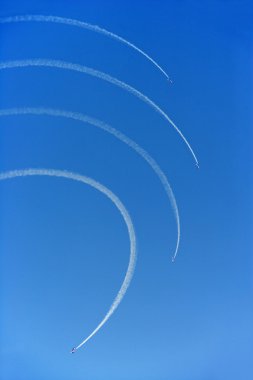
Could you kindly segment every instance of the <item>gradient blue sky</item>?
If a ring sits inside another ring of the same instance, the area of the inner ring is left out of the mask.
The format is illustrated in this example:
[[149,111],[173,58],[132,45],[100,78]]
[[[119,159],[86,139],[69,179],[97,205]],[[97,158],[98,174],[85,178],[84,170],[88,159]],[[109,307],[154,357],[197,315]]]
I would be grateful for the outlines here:
[[145,162],[132,151],[108,134],[77,122],[44,116],[2,117],[0,121],[0,171],[33,167],[64,169],[82,173],[104,184],[117,194],[126,206],[134,222],[138,241],[138,261],[134,279],[124,300],[109,322],[86,346],[74,355],[69,355],[69,350],[91,332],[104,315],[119,287],[127,266],[129,251],[127,231],[117,210],[105,197],[89,187],[62,179],[46,178],[20,178],[0,183],[1,322],[1,379],[6,380],[147,380],[232,380],[253,378],[252,358],[253,340],[252,173],[252,60],[253,7],[250,1],[138,1],[63,1],[1,0],[0,17],[21,14],[49,14],[79,19],[108,29],[131,41],[154,57],[170,74],[174,84],[169,85],[160,73],[143,57],[122,44],[98,34],[61,25],[33,23],[0,25],[0,60],[35,58],[53,58],[83,64],[108,73],[134,86],[159,104],[172,118],[190,141],[200,161],[200,170],[196,169],[191,156],[175,131],[146,105],[123,91],[97,79],[75,73],[43,68],[15,69],[0,72],[0,108],[43,106],[81,112],[105,121],[135,140],[155,158],[166,173],[175,193],[181,217],[182,237],[179,254],[175,265],[170,262],[176,239],[176,229],[172,211],[160,183]]

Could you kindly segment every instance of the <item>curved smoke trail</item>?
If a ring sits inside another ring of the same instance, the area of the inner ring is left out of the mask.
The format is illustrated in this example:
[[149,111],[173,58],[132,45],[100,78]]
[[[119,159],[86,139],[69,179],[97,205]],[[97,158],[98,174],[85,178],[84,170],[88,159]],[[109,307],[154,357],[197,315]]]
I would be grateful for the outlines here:
[[23,108],[0,109],[0,116],[19,115],[24,115],[28,114],[37,115],[48,115],[56,117],[62,117],[71,119],[92,125],[109,133],[130,147],[146,161],[155,173],[159,179],[170,201],[174,215],[176,223],[177,229],[177,240],[175,249],[174,253],[172,257],[172,261],[174,261],[177,255],[180,241],[180,222],[179,213],[175,197],[172,189],[170,185],[166,176],[154,159],[141,147],[135,142],[114,128],[107,124],[99,120],[90,117],[80,113],[66,111],[62,110],[47,108],[38,107],[36,108],[27,107]]
[[119,36],[96,25],[94,25],[84,22],[78,20],[48,15],[50,16],[40,15],[16,15],[18,16],[13,16],[0,19],[0,23],[26,22],[49,22],[63,24],[90,30],[91,31],[99,33],[114,39],[132,48],[142,55],[147,59],[170,81],[169,75],[165,71],[159,64],[146,53],[141,49],[127,40]]
[[93,69],[85,66],[68,62],[58,60],[38,59],[27,59],[25,60],[19,60],[3,62],[0,63],[0,70],[5,69],[17,68],[26,67],[50,67],[62,69],[70,70],[87,74],[98,78],[104,80],[125,90],[138,98],[154,109],[158,113],[175,129],[182,139],[188,148],[194,160],[197,167],[199,167],[198,160],[190,144],[181,131],[165,112],[155,103],[145,95],[131,86],[107,74]]
[[98,326],[92,331],[90,335],[81,342],[75,349],[75,351],[85,344],[89,340],[95,335],[106,322],[118,307],[124,296],[130,284],[134,272],[136,260],[136,239],[133,224],[129,214],[125,207],[116,195],[110,190],[98,182],[90,178],[77,173],[74,173],[66,171],[51,169],[33,169],[29,169],[17,170],[0,173],[0,181],[18,177],[33,176],[46,176],[61,177],[81,182],[89,185],[107,196],[115,205],[121,214],[127,227],[130,241],[130,256],[126,274],[122,284],[110,308]]

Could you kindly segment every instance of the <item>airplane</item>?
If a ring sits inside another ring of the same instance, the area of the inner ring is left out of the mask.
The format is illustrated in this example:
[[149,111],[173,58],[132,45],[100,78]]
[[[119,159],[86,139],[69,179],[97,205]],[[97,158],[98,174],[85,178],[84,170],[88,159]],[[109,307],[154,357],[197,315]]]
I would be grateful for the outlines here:
[[77,350],[74,346],[70,352],[71,354],[72,352],[72,354],[76,352]]

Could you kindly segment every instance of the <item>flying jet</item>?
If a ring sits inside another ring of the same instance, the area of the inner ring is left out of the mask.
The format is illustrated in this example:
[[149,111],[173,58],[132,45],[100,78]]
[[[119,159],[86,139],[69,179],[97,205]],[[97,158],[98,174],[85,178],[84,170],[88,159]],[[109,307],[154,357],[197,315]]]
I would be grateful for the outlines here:
[[76,352],[77,351],[75,347],[74,346],[70,352],[72,353],[72,354]]

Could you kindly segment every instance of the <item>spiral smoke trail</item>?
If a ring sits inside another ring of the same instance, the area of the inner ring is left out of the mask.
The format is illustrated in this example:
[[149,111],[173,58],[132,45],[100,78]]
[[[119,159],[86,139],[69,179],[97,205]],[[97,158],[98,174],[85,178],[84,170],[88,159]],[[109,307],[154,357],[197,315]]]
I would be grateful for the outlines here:
[[89,24],[89,23],[73,19],[65,18],[57,16],[47,15],[16,15],[18,16],[13,16],[0,19],[0,23],[28,22],[46,22],[57,23],[77,27],[99,33],[116,40],[132,48],[142,55],[147,59],[166,77],[169,82],[170,80],[169,76],[159,64],[146,53],[135,45],[127,40],[111,32],[96,25]]
[[129,286],[133,276],[136,260],[136,238],[134,228],[129,213],[123,204],[113,192],[101,184],[93,179],[80,174],[66,171],[51,169],[38,169],[28,168],[30,169],[17,170],[0,173],[0,181],[19,177],[34,176],[48,176],[65,178],[77,181],[89,185],[107,196],[115,205],[121,214],[126,224],[130,241],[130,254],[128,266],[123,282],[110,308],[102,320],[89,336],[82,341],[75,349],[75,351],[81,347],[96,334],[107,321],[117,308],[122,300]]
[[[128,212],[117,196],[104,186],[92,179],[76,173],[53,169],[25,169],[0,173],[0,181],[18,177],[35,176],[45,176],[60,177],[77,181],[87,184],[106,195],[114,204],[121,214],[126,224],[130,241],[130,254],[128,266],[124,279],[119,290],[108,311],[102,320],[92,332],[77,346],[71,351],[74,352],[81,347],[93,337],[101,328],[111,316],[117,308],[122,300],[129,286],[132,279],[135,267],[136,257],[136,239],[133,225]],[[177,255],[180,239],[180,222],[177,204],[173,192],[166,176],[154,159],[141,147],[135,142],[119,131],[107,124],[98,120],[80,113],[48,108],[38,107],[34,108],[30,107],[14,108],[0,110],[0,116],[29,114],[34,115],[46,115],[66,118],[89,124],[103,130],[112,135],[130,147],[146,161],[158,177],[170,201],[176,222],[177,228],[177,238],[175,250],[172,258],[173,262]],[[28,67],[48,67],[69,70],[89,75],[98,78],[116,86],[130,93],[148,105],[159,114],[174,128],[188,148],[194,160],[197,167],[199,167],[198,161],[196,156],[188,141],[180,130],[165,112],[153,101],[145,95],[133,87],[126,83],[103,72],[79,64],[57,60],[37,58],[4,62],[0,62],[0,70],[6,69]],[[98,26],[72,19],[54,16],[36,15],[23,15],[0,18],[0,23],[29,22],[45,22],[62,24],[77,27],[99,33],[116,40],[128,46],[144,56],[169,80],[168,74],[146,53],[135,45],[121,37]]]
[[4,109],[0,110],[0,116],[21,115],[25,115],[29,114],[34,115],[47,115],[57,117],[62,117],[79,121],[83,123],[87,123],[98,128],[103,130],[109,133],[127,145],[143,158],[149,165],[155,173],[159,179],[168,197],[171,204],[175,219],[177,227],[177,240],[175,249],[174,253],[172,257],[172,261],[174,261],[177,255],[180,241],[180,221],[178,209],[175,197],[172,189],[170,185],[166,176],[154,159],[141,147],[135,142],[114,128],[107,124],[99,120],[90,117],[80,113],[69,112],[64,110],[60,110],[48,108],[37,107],[37,108],[26,107],[24,108],[20,108]]
[[155,103],[145,95],[140,92],[133,87],[107,74],[82,65],[72,63],[58,60],[54,60],[42,59],[31,59],[10,61],[4,62],[0,62],[0,70],[7,69],[27,67],[50,67],[54,68],[70,70],[87,74],[98,78],[104,80],[125,90],[138,98],[155,110],[158,113],[173,127],[180,136],[188,148],[194,160],[197,167],[199,167],[198,160],[190,144],[181,131],[165,112]]

